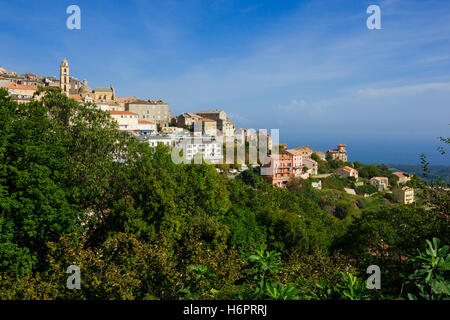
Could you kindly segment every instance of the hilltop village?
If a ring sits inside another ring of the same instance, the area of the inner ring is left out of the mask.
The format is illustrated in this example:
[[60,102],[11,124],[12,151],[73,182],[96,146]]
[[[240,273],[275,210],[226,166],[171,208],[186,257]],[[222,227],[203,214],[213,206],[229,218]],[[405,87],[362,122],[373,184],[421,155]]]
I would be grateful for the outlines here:
[[[216,108],[197,110],[180,110],[181,114],[173,115],[168,103],[162,99],[118,96],[116,87],[91,88],[86,80],[80,81],[69,76],[69,61],[65,59],[59,64],[60,76],[56,78],[0,70],[0,226],[2,237],[0,241],[0,299],[66,299],[71,300],[110,299],[163,300],[221,299],[225,300],[300,299],[306,300],[367,299],[397,299],[401,295],[420,294],[424,281],[409,287],[401,285],[422,270],[414,254],[427,243],[449,243],[448,186],[422,180],[418,173],[410,174],[400,165],[362,163],[353,158],[352,144],[334,140],[326,151],[306,145],[289,145],[279,139],[279,130],[238,128],[226,111]],[[390,271],[383,274],[381,292],[365,288],[368,265]],[[67,287],[70,271],[75,266],[81,275],[80,289]],[[358,295],[348,296],[354,288]],[[423,155],[424,171],[428,163]]]
[[[28,73],[22,75],[0,68],[0,86],[6,89],[11,99],[20,103],[26,103],[34,99],[40,99],[35,94],[40,86],[58,88],[68,97],[80,103],[91,103],[110,114],[112,120],[117,122],[119,130],[128,132],[153,147],[162,144],[172,148],[181,148],[186,161],[192,161],[198,154],[206,162],[214,164],[218,172],[232,177],[247,170],[256,170],[266,181],[275,186],[283,188],[293,179],[309,180],[312,188],[320,190],[328,188],[330,178],[339,179],[343,191],[351,196],[369,196],[376,193],[389,194],[388,199],[405,204],[415,203],[414,190],[410,185],[412,176],[402,172],[381,171],[386,175],[378,177],[376,169],[371,171],[356,162],[349,162],[345,144],[338,144],[336,149],[330,149],[325,152],[312,150],[310,146],[304,146],[288,149],[286,144],[273,145],[271,136],[263,130],[256,130],[245,128],[237,128],[224,111],[217,109],[183,113],[177,116],[171,114],[168,103],[163,100],[155,99],[146,100],[133,96],[123,98],[117,97],[114,85],[92,89],[86,80],[81,81],[71,76],[68,60],[64,59],[59,66],[59,78]],[[226,154],[224,142],[231,140],[235,144],[244,146],[244,158],[240,161],[224,162]],[[251,146],[260,146],[262,138],[267,149],[267,157],[264,161],[250,162],[248,158]],[[365,170],[362,176],[358,170]]]

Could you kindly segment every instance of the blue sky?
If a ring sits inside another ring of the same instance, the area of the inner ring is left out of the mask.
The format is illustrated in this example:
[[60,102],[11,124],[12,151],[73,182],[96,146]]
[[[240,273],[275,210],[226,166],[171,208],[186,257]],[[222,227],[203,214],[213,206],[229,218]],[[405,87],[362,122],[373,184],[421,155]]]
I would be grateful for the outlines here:
[[[239,127],[280,129],[280,139],[292,146],[308,144],[315,149],[327,150],[339,143],[347,143],[351,161],[417,164],[420,153],[425,152],[435,164],[449,164],[448,159],[435,152],[439,136],[450,136],[450,1],[396,0],[365,1],[361,0],[263,1],[228,0],[134,1],[62,1],[0,0],[0,66],[15,71],[57,76],[59,63],[65,57],[69,60],[72,76],[87,80],[92,88],[114,85],[119,97],[134,96],[163,99],[168,102],[173,114],[216,108],[224,109]],[[81,30],[67,30],[66,25],[66,7],[75,3],[81,7]],[[371,3],[381,7],[381,30],[367,30],[366,25],[366,9]]]

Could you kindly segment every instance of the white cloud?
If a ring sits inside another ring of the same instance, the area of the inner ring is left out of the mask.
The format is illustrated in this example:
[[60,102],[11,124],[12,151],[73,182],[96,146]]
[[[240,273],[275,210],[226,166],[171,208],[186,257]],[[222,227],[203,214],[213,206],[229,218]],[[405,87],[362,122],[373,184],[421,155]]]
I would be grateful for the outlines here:
[[421,94],[425,92],[433,91],[450,92],[450,82],[442,82],[440,83],[426,83],[394,87],[386,88],[370,88],[362,89],[357,92],[357,95],[361,97],[384,97],[406,95],[416,95]]
[[300,111],[307,110],[309,106],[307,102],[304,100],[299,100],[293,99],[289,104],[285,105],[280,105],[280,103],[277,107],[277,109],[284,111],[290,112],[295,111]]
[[428,64],[450,60],[450,55],[438,55],[440,56],[436,56],[425,58],[419,61],[422,63],[427,64]]

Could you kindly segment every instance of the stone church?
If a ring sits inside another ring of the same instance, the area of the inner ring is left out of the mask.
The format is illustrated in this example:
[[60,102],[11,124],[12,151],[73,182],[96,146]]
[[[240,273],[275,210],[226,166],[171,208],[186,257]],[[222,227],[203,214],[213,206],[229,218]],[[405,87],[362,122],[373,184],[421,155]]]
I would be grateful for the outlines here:
[[97,88],[93,90],[89,87],[86,79],[82,82],[70,76],[69,69],[69,65],[67,60],[63,59],[60,66],[60,81],[59,86],[62,92],[69,97],[74,99],[80,102],[103,102],[107,103],[116,101],[115,90],[111,83],[110,88]]

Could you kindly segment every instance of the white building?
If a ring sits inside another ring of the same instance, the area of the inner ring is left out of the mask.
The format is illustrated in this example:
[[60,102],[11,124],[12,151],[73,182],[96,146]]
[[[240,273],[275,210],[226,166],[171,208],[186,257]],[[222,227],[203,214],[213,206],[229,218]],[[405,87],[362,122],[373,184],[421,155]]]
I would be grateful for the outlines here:
[[161,130],[162,133],[167,134],[184,134],[186,131],[188,134],[188,131],[183,128],[173,127],[162,127]]
[[157,131],[157,126],[155,122],[143,120],[138,120],[138,131],[139,131],[144,134],[149,134],[153,133]]
[[394,172],[393,175],[397,176],[398,180],[398,183],[401,184],[406,183],[409,179],[408,175],[407,177],[403,172]]
[[103,110],[104,111],[125,111],[125,109],[118,103],[114,101],[102,100],[104,101],[94,101],[99,109]]
[[316,189],[320,189],[318,190],[322,189],[322,182],[320,179],[318,182],[314,182],[313,180],[312,184],[311,182],[312,188]]
[[317,175],[318,171],[318,165],[316,161],[306,157],[303,157],[302,162],[303,166],[307,168],[307,173],[309,173],[311,175]]
[[183,153],[180,156],[182,162],[190,162],[197,155],[201,155],[205,162],[209,163],[218,164],[222,163],[223,157],[223,146],[222,142],[216,140],[210,136],[193,137],[192,135],[180,134],[161,135],[157,135],[139,136],[138,138],[149,143],[150,147],[154,148],[161,144],[178,150]]
[[387,189],[389,185],[389,182],[387,177],[374,177],[370,179],[370,184],[371,184],[379,189],[378,190],[382,191]]
[[151,136],[141,138],[148,142],[150,147],[154,148],[158,146],[160,144],[171,147],[172,148],[176,146],[178,142],[182,139],[182,137],[175,135],[149,135]]
[[222,163],[223,157],[223,146],[221,142],[212,140],[195,138],[193,139],[187,138],[189,139],[184,139],[177,144],[176,148],[183,151],[183,157],[188,161],[193,160],[196,155],[201,155],[204,161],[208,163],[218,164]]
[[340,178],[344,178],[354,177],[357,181],[359,176],[357,170],[353,168],[348,166],[343,166],[345,167],[339,168],[337,169],[336,173]]
[[138,115],[135,113],[127,111],[109,111],[110,114],[113,120],[115,120],[119,125],[119,130],[128,131],[134,131],[139,130],[138,123]]

